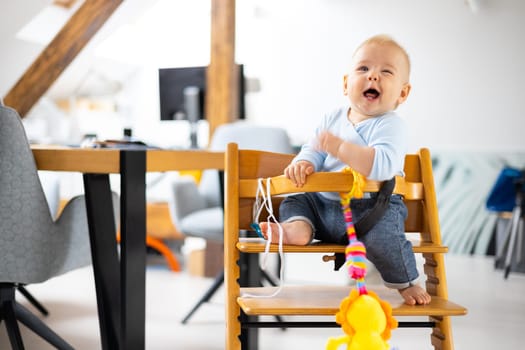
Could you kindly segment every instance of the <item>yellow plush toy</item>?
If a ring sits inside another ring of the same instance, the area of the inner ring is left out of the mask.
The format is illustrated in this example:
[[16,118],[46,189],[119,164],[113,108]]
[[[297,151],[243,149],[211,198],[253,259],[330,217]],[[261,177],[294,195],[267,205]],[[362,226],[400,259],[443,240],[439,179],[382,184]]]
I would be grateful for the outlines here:
[[345,219],[349,243],[345,249],[346,261],[350,277],[357,282],[357,289],[352,289],[348,297],[344,298],[340,305],[339,311],[336,315],[336,321],[342,328],[346,335],[336,338],[329,338],[326,350],[336,350],[342,345],[346,345],[346,350],[386,350],[390,348],[387,342],[391,335],[391,329],[397,328],[397,322],[392,316],[392,308],[387,302],[382,300],[373,291],[367,291],[364,281],[366,273],[366,249],[362,242],[358,241],[353,223],[350,202],[351,197],[360,197],[364,181],[363,176],[353,171],[354,179],[354,184],[351,192],[347,194],[341,194],[341,203]]
[[387,342],[391,334],[391,329],[397,328],[397,322],[392,316],[392,311],[390,305],[386,302],[379,299],[376,294],[371,291],[366,294],[360,295],[356,289],[352,289],[350,295],[343,300],[340,306],[340,310],[336,315],[336,322],[342,326],[342,330],[347,334],[337,338],[330,338],[326,347],[327,350],[336,350],[340,345],[347,344],[346,350],[388,350],[389,346]]

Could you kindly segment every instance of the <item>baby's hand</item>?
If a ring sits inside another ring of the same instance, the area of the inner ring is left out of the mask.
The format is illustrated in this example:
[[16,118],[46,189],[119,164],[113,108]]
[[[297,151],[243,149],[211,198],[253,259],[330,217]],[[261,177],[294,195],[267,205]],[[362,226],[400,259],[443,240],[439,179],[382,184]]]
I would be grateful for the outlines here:
[[337,157],[338,151],[340,146],[343,142],[343,140],[331,133],[326,131],[322,131],[317,138],[317,148],[330,154],[335,157]]
[[294,183],[298,187],[302,187],[306,181],[306,177],[314,172],[314,167],[312,163],[302,160],[304,161],[299,161],[291,164],[286,167],[284,171],[284,175]]

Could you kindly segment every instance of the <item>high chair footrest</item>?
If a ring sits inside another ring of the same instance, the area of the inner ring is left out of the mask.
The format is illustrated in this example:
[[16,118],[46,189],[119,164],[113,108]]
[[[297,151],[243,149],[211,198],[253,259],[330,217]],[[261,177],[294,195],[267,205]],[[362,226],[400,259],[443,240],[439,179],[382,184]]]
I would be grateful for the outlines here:
[[[237,303],[247,315],[303,315],[322,316],[335,315],[339,310],[339,305],[344,298],[349,295],[351,286],[284,286],[280,293],[272,297],[267,297],[276,291],[278,287],[246,288],[241,288],[241,296],[237,299]],[[433,296],[430,304],[413,306],[405,304],[397,291],[386,289],[375,290],[381,299],[388,301],[392,307],[394,316],[457,316],[466,314],[465,308],[441,297]],[[257,296],[245,296],[248,294]]]

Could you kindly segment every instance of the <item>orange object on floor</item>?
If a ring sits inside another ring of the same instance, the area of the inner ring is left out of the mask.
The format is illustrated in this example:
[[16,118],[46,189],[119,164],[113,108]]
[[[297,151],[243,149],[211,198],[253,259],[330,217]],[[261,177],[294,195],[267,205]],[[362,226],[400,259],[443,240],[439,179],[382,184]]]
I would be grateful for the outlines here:
[[[146,235],[146,246],[156,250],[158,252],[164,257],[168,265],[172,271],[177,272],[181,271],[181,267],[177,259],[173,253],[169,248],[162,240]],[[117,242],[120,243],[120,232],[117,235]]]

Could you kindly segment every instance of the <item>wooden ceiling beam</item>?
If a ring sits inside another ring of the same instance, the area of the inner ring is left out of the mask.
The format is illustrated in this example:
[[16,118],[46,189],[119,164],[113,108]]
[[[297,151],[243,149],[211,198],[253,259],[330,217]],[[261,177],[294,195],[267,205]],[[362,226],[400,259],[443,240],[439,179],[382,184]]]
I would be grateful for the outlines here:
[[236,120],[239,116],[237,94],[239,88],[238,83],[238,78],[239,70],[235,62],[235,0],[212,0],[211,23],[211,40],[210,63],[207,72],[206,113],[210,128],[210,134],[211,136],[217,126]]
[[85,0],[84,2],[54,38],[26,71],[4,98],[4,103],[18,111],[22,119],[56,80],[61,74],[119,6],[123,0]]

